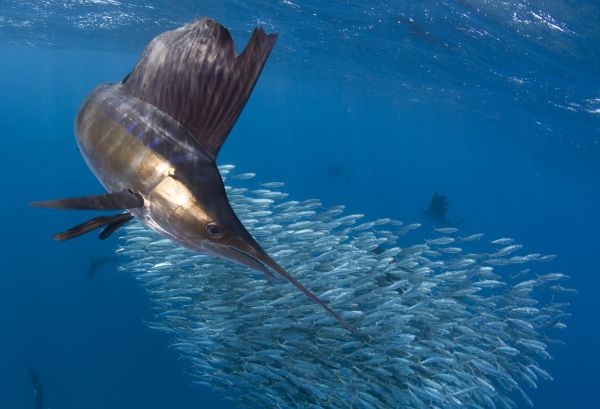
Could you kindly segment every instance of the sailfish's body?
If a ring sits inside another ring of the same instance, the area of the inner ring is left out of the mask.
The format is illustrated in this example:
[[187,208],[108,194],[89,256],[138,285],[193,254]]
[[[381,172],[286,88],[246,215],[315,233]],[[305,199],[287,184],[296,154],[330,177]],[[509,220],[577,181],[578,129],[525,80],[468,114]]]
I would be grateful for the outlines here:
[[231,260],[262,272],[273,279],[273,271],[284,277],[350,329],[354,329],[269,257],[244,227],[231,208],[215,160],[219,150],[249,97],[276,39],[276,35],[266,35],[262,29],[255,30],[244,52],[237,56],[228,30],[212,20],[202,18],[173,31],[163,33],[150,42],[133,71],[121,83],[98,86],[87,98],[77,115],[76,124],[77,143],[88,165],[109,193],[98,196],[33,203],[38,207],[128,211],[117,215],[98,217],[54,237],[60,240],[69,239],[103,226],[100,238],[104,239],[134,216],[157,232],[195,251]]
[[121,84],[100,86],[92,92],[83,105],[77,117],[76,124],[77,141],[83,156],[95,175],[109,192],[131,191],[139,195],[143,201],[143,206],[129,208],[129,212],[153,229],[185,246],[185,231],[172,231],[170,227],[184,211],[192,211],[197,197],[202,196],[202,179],[222,186],[221,178],[215,178],[216,167],[214,161],[184,128],[173,119],[146,102],[126,95]]

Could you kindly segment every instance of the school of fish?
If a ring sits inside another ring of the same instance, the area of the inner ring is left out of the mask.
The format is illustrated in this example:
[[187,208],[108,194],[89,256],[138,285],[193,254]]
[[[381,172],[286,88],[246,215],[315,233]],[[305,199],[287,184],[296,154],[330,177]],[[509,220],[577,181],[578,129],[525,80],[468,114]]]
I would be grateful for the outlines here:
[[523,402],[533,405],[526,390],[552,378],[543,365],[551,357],[548,346],[566,325],[569,294],[576,292],[565,285],[569,277],[550,268],[555,255],[521,254],[522,246],[505,237],[488,242],[481,233],[462,236],[456,227],[433,229],[431,239],[419,244],[410,241],[410,231],[421,227],[390,219],[363,221],[363,214],[345,214],[343,205],[325,208],[319,200],[293,201],[280,191],[282,182],[256,184],[253,173],[232,174],[234,166],[226,165],[219,168],[226,182],[229,200],[240,219],[271,256],[358,330],[359,335],[353,334],[286,281],[271,282],[244,267],[212,257],[196,254],[156,234],[137,222],[124,228],[117,252],[121,270],[133,273],[146,289],[156,305],[156,320],[149,326],[172,334],[174,347],[190,362],[189,369],[196,383],[210,386],[242,406],[294,408],[515,408]]

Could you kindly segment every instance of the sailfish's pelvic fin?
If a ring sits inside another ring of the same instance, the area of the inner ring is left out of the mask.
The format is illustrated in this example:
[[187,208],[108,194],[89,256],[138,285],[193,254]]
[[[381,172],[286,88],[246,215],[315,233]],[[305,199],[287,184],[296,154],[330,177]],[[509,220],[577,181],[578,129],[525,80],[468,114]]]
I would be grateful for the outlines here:
[[121,215],[120,214],[121,218],[115,218],[116,220],[107,225],[99,235],[99,240],[105,240],[113,233],[119,228],[131,220],[134,216],[129,213],[125,213]]
[[214,159],[246,103],[277,38],[276,34],[267,35],[262,28],[255,28],[245,50],[237,57],[232,38],[228,30],[216,22],[207,18],[202,18],[175,30],[163,33],[149,43],[133,71],[123,80],[122,87],[132,95],[153,105],[176,120],[194,136],[208,154]]
[[130,220],[133,216],[129,212],[111,216],[100,216],[78,225],[64,232],[59,233],[53,236],[54,240],[61,241],[68,240],[92,231],[103,226],[108,226],[100,233],[100,239],[104,240],[119,227]]
[[141,195],[130,190],[123,190],[123,191],[107,193],[102,195],[77,198],[73,198],[35,202],[30,203],[31,207],[55,209],[82,210],[119,210],[130,209],[143,206],[144,201]]

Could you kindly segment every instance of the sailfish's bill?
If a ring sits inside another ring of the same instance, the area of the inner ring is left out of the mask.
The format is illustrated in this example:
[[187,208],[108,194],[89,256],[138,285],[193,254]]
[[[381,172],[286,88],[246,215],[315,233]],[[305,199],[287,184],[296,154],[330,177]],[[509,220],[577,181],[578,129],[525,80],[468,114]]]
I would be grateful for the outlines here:
[[107,226],[99,238],[104,238],[129,220],[129,215],[135,217],[152,229],[194,251],[226,259],[259,271],[272,278],[274,273],[286,279],[353,332],[354,328],[270,258],[242,224],[230,206],[215,160],[221,147],[246,103],[252,91],[277,38],[277,34],[267,34],[260,28],[255,29],[244,51],[237,56],[229,30],[212,20],[203,17],[177,29],[160,34],[148,44],[132,72],[121,83],[100,85],[88,97],[79,111],[76,121],[76,138],[81,152],[89,166],[109,193],[91,198],[35,203],[38,207],[81,209],[123,209],[129,212],[109,218],[98,217],[59,235],[59,239],[74,237],[102,226]]

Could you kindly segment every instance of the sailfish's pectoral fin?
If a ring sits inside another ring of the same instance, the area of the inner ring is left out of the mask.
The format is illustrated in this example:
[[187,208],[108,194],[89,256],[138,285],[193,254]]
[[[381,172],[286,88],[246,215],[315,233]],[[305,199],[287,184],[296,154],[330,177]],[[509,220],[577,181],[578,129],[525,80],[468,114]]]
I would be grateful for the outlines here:
[[[149,44],[132,72],[123,81],[123,88],[132,95],[153,105],[176,120],[190,132],[210,156],[214,159],[242,110],[248,99],[277,38],[276,34],[267,35],[261,27],[255,29],[244,51],[236,56],[233,40],[228,30],[216,22],[204,17],[179,29],[161,34]],[[157,64],[157,56],[160,56],[160,64]]]
[[127,189],[119,192],[112,192],[101,195],[85,197],[54,200],[29,203],[31,207],[54,209],[83,210],[121,210],[134,208],[143,206],[144,202],[142,195]]
[[100,233],[100,239],[104,240],[112,233],[121,226],[130,220],[133,216],[129,212],[111,216],[100,216],[78,225],[64,232],[56,234],[53,238],[58,241],[68,240],[79,236],[104,226],[107,227]]

